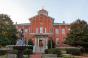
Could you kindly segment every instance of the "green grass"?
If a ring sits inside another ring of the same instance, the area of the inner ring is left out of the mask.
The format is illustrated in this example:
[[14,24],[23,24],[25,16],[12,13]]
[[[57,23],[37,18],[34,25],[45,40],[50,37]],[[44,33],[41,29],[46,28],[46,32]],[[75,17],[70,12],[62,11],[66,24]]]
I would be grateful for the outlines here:
[[[8,58],[7,55],[3,55],[1,56],[0,57],[1,58]],[[24,55],[24,58],[28,58],[28,55]]]
[[0,57],[1,58],[7,58],[7,55],[3,55],[1,56]]

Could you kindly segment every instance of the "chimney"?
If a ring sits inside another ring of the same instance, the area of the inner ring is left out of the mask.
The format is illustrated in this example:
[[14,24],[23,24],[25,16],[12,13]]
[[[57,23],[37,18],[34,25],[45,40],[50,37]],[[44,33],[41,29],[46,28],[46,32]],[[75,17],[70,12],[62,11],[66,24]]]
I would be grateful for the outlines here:
[[63,21],[63,24],[65,24],[65,21]]

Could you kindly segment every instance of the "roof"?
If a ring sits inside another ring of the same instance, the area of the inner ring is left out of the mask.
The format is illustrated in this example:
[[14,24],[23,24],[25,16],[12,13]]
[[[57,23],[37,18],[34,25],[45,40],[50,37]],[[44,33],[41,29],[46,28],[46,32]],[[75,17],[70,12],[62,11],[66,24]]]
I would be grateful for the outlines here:
[[40,15],[36,15],[30,18],[29,19],[29,20],[33,20],[35,17],[43,15],[41,16],[45,16],[52,19],[54,22],[54,18],[52,18],[52,17],[41,14]]
[[30,25],[30,23],[22,23],[20,24],[15,24],[18,25]]
[[53,23],[54,26],[61,25],[68,25],[70,24],[62,23]]
[[[53,23],[54,26],[63,25],[68,25],[70,24],[62,23]],[[27,26],[31,24],[29,23],[23,23],[19,24],[14,24],[20,26],[25,26],[23,25]]]

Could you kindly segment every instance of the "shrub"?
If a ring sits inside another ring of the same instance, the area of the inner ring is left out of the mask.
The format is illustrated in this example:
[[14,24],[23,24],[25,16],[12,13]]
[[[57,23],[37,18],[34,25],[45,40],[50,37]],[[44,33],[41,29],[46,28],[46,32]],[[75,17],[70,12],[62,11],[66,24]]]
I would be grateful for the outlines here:
[[48,42],[48,49],[55,48],[55,41],[54,43],[53,39],[49,39]]
[[87,53],[88,53],[88,48],[82,48],[82,52]]
[[75,58],[71,55],[63,55],[63,58]]
[[60,49],[55,49],[54,54],[57,54],[57,56],[61,56],[61,52]]
[[48,54],[48,49],[45,49],[45,54]]
[[28,43],[29,47],[28,48],[33,50],[33,44],[34,46],[32,39],[29,39]]
[[[26,48],[23,52],[25,55],[28,55],[33,53],[33,50],[31,49]],[[18,54],[18,50],[16,49],[14,49],[13,52],[14,54]]]
[[33,53],[32,49],[25,49],[24,52],[25,55],[33,54]]
[[18,52],[18,50],[14,49],[13,52],[13,54],[17,54]]
[[0,50],[0,55],[4,55],[8,52],[6,50]]
[[52,49],[47,49],[45,50],[45,54],[57,54],[57,56],[61,56],[61,52],[60,49],[54,48],[50,48]]
[[82,54],[81,53],[81,49],[79,48],[67,48],[66,50],[67,54],[78,55]]

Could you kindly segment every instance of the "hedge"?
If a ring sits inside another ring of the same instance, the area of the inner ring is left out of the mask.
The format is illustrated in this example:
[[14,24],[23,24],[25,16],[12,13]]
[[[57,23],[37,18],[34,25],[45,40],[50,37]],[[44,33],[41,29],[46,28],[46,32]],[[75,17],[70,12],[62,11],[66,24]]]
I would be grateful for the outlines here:
[[67,54],[77,55],[81,55],[82,53],[81,49],[79,48],[67,48],[66,51]]
[[7,50],[0,50],[0,56],[3,55],[5,55],[7,52]]
[[62,55],[60,49],[56,48],[50,48],[52,49],[47,49],[45,50],[45,54],[57,54],[58,57]]
[[[32,54],[33,52],[33,50],[31,49],[26,48],[23,52],[25,55]],[[13,54],[17,54],[18,52],[17,48],[16,50],[15,48],[13,51]]]

